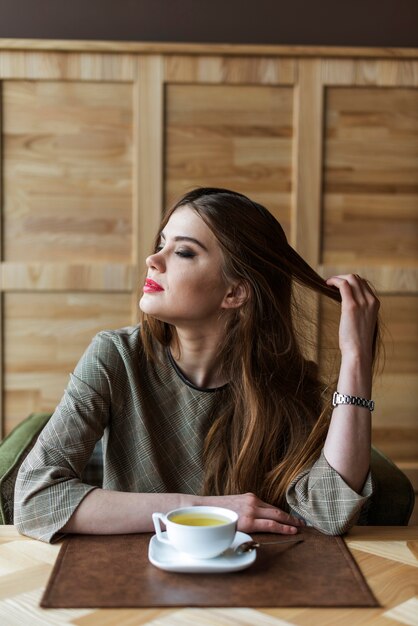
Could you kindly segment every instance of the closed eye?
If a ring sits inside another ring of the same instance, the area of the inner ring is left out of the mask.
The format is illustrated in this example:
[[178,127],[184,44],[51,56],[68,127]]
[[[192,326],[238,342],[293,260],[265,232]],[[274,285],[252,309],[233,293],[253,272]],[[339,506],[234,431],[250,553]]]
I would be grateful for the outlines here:
[[189,250],[178,250],[174,253],[177,255],[183,258],[192,258],[196,256],[196,255],[193,251]]
[[[182,258],[192,258],[196,256],[195,252],[189,249],[180,249],[175,251],[176,255]],[[164,246],[161,242],[160,244],[156,246],[154,253],[157,253],[161,251],[164,247]]]

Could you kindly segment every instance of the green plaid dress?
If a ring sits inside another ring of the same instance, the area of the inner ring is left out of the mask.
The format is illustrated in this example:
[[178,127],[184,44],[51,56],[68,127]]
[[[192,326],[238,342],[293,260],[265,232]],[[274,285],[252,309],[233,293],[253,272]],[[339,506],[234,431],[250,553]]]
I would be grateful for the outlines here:
[[[73,372],[63,398],[21,467],[16,481],[14,521],[20,533],[48,542],[62,538],[61,530],[85,496],[95,487],[82,482],[82,474],[97,441],[103,437],[104,466],[103,471],[103,488],[126,492],[184,493],[197,494],[201,491],[203,473],[202,460],[202,446],[205,435],[222,401],[226,388],[214,389],[197,388],[184,378],[167,351],[162,352],[160,361],[154,365],[147,360],[142,346],[139,326],[98,333]],[[343,533],[354,523],[363,505],[372,492],[370,474],[360,495],[354,492],[328,463],[322,454],[316,463],[297,477],[288,490],[287,499],[290,511],[327,533]]]

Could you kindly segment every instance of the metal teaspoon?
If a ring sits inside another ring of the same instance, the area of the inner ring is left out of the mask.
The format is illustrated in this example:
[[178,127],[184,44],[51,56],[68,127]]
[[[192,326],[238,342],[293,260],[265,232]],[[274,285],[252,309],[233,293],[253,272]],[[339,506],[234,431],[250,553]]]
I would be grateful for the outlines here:
[[248,541],[238,545],[234,550],[234,553],[239,555],[248,552],[250,552],[259,547],[266,545],[277,545],[289,543],[293,543],[296,544],[304,541],[304,538],[295,538],[291,539],[287,539],[279,541],[275,541],[263,542],[260,543],[255,541]]

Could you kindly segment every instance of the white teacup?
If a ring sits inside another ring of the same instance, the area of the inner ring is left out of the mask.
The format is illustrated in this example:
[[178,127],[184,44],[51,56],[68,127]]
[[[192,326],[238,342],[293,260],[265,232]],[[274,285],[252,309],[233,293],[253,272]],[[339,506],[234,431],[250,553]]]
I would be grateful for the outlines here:
[[[216,557],[226,550],[233,542],[236,532],[238,516],[234,511],[220,507],[208,506],[196,506],[192,507],[174,509],[166,514],[157,512],[152,514],[153,521],[157,537],[159,541],[170,545],[179,551],[187,554],[197,559],[204,559]],[[165,524],[167,533],[163,536],[160,524],[161,520]]]

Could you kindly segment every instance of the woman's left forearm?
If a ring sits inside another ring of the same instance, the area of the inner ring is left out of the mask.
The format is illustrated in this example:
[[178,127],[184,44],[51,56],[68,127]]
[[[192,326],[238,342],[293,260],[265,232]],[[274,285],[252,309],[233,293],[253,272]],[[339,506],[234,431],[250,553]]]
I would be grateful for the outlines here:
[[[369,470],[370,462],[371,436],[371,412],[366,408],[348,404],[337,405],[333,410],[328,433],[324,448],[324,453],[328,462],[342,477],[349,486],[357,492],[361,492]],[[337,387],[337,392],[367,399],[371,399],[372,374],[371,355],[358,354],[342,355],[341,367]]]

